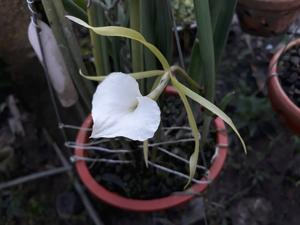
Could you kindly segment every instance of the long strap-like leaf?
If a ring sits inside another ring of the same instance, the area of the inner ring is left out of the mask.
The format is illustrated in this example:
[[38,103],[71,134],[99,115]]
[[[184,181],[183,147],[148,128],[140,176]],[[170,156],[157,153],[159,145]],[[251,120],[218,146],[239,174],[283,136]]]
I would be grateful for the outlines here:
[[129,39],[137,41],[143,44],[144,45],[155,55],[162,65],[164,70],[166,70],[170,68],[169,64],[166,59],[158,49],[152,44],[146,41],[144,37],[138,32],[132,29],[127,28],[123,27],[113,26],[97,27],[93,27],[89,25],[85,22],[75,17],[70,16],[66,16],[66,17],[74,22],[79,24],[87,28],[91,29],[96,33],[100,35],[107,36],[113,36],[129,38]]
[[194,4],[196,17],[197,27],[198,25],[197,37],[199,41],[200,60],[201,61],[197,62],[202,64],[203,72],[202,76],[203,76],[205,92],[205,97],[209,100],[213,102],[215,95],[215,61],[214,50],[213,33],[211,24],[211,20],[208,0],[194,0]]
[[229,30],[234,13],[237,2],[237,0],[210,0],[209,3],[210,3],[211,19],[214,41],[215,63],[217,69],[217,67],[220,61],[223,51],[224,47],[226,43]]
[[[137,80],[147,78],[158,76],[160,76],[164,74],[166,72],[162,70],[152,70],[150,71],[145,71],[128,74],[130,75]],[[102,81],[108,76],[91,76],[83,74],[81,70],[80,73],[80,75],[89,80],[96,81]]]
[[178,82],[177,86],[183,91],[185,95],[186,95],[201,105],[205,108],[221,118],[222,119],[230,126],[237,135],[239,137],[240,141],[242,144],[243,148],[245,151],[246,153],[246,146],[243,140],[233,122],[224,112],[215,105],[201,96],[196,93],[188,88],[182,84]]
[[191,127],[195,142],[194,151],[190,158],[189,163],[190,171],[189,176],[189,180],[185,187],[186,188],[190,183],[195,175],[196,170],[199,156],[200,149],[199,136],[199,132],[193,113],[183,88],[181,87],[183,86],[175,77],[171,76],[171,80],[173,85],[176,89],[183,103],[186,110],[190,127]]

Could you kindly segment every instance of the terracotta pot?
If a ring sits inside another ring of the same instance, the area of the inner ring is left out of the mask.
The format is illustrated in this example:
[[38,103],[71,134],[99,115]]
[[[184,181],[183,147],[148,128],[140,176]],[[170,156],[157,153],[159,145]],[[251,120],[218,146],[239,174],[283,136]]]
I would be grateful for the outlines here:
[[254,35],[263,36],[270,36],[279,34],[285,32],[288,28],[290,24],[294,22],[298,15],[300,11],[300,0],[239,0],[236,11],[238,15],[241,26],[244,31]]
[[[142,212],[152,212],[175,207],[184,203],[192,199],[193,195],[172,196],[172,195],[165,197],[155,199],[147,200],[130,199],[108,190],[93,178],[85,161],[81,160],[76,162],[76,169],[82,181],[89,191],[99,199],[115,207],[127,210]],[[228,153],[228,139],[224,122],[219,118],[217,118],[213,121],[217,131],[216,136],[218,146],[218,153],[209,170],[208,179],[212,181],[218,176],[222,169]],[[76,143],[80,145],[89,142],[89,132],[86,132],[86,128],[91,128],[92,124],[92,118],[90,114],[83,123],[77,136]],[[193,185],[190,190],[197,193],[203,192],[208,187],[207,183]],[[78,148],[75,151],[75,156],[84,157],[86,152],[82,149]],[[166,92],[170,94],[176,94],[173,88],[167,87]],[[204,181],[207,179],[203,178],[201,179]]]
[[287,95],[281,86],[280,81],[277,75],[278,68],[278,61],[282,54],[287,50],[293,47],[293,46],[300,45],[300,38],[289,43],[286,47],[279,49],[272,59],[269,66],[268,83],[268,94],[272,104],[273,108],[280,116],[284,122],[291,130],[297,134],[300,134],[300,108],[292,102],[292,101]]

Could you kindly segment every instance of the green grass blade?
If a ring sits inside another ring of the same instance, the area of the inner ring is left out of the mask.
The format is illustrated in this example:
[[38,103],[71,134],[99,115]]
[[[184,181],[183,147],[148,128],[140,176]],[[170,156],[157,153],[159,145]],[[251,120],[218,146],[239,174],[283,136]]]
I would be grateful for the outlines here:
[[214,37],[214,43],[215,61],[216,67],[217,67],[220,61],[223,51],[225,45],[227,40],[229,29],[231,24],[232,18],[234,14],[236,5],[237,4],[237,0],[210,0],[209,3],[210,3],[211,19],[212,26]]
[[195,13],[196,17],[197,26],[198,28],[197,37],[199,41],[199,48],[200,52],[199,63],[201,63],[203,68],[203,76],[205,93],[205,97],[209,100],[213,102],[215,95],[215,62],[214,47],[213,34],[212,30],[210,13],[209,6],[209,0],[194,0]]

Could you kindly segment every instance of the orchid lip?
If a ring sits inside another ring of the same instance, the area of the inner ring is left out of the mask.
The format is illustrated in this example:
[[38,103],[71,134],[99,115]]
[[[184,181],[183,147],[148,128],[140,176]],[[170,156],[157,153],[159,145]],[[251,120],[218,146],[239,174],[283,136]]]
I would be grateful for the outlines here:
[[118,72],[114,72],[107,76],[107,77],[103,82],[99,84],[93,97],[92,106],[92,115],[94,123],[91,137],[94,138],[102,138],[100,137],[110,138],[122,136],[133,140],[144,141],[153,137],[160,123],[160,110],[156,102],[149,97],[141,95],[137,81],[129,75]]

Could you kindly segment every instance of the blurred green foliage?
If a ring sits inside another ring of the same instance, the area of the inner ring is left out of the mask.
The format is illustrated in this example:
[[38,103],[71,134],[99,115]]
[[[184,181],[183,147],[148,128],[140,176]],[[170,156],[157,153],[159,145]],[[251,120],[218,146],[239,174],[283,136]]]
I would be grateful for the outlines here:
[[195,21],[194,8],[193,0],[171,0],[172,7],[173,5],[175,19],[178,25],[184,26],[188,26],[189,25],[193,22]]

